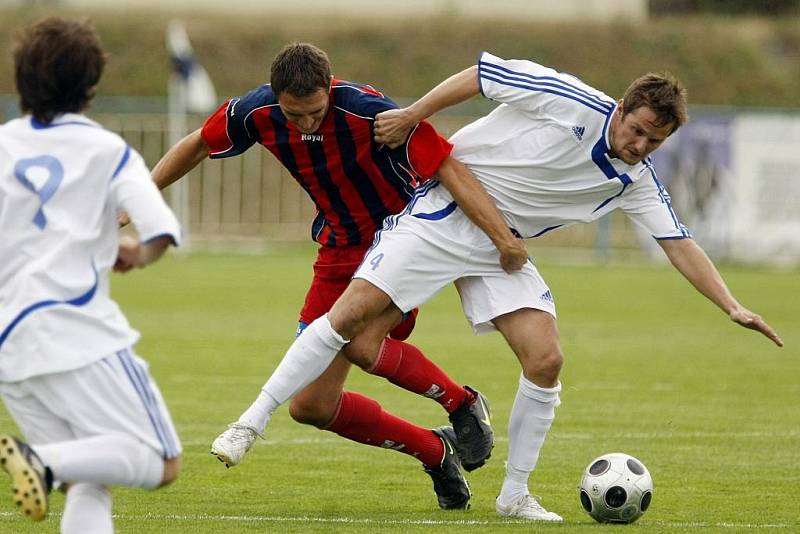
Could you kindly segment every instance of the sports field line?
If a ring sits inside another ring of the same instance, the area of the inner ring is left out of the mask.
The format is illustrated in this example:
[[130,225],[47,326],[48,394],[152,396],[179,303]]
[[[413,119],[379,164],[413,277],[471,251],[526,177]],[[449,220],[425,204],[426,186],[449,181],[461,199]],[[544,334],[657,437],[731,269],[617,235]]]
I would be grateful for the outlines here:
[[[113,514],[114,519],[129,521],[157,521],[255,523],[259,522],[270,523],[308,523],[331,524],[401,525],[422,525],[447,526],[522,524],[530,524],[526,521],[505,519],[489,520],[444,520],[422,519],[380,519],[337,517],[287,516],[212,515],[204,514],[193,515],[165,514],[155,514],[149,513],[140,515],[126,514]],[[676,528],[750,529],[796,529],[798,524],[778,523],[763,524],[751,523],[726,523],[647,521],[649,525]],[[0,517],[8,517],[18,515],[13,512],[0,512]],[[60,517],[61,514],[52,514],[53,517]]]
[[[742,432],[721,432],[692,431],[688,432],[629,432],[606,434],[602,436],[607,439],[678,439],[701,438],[733,438],[740,439],[753,438],[764,439],[787,438],[800,438],[800,431],[764,432],[760,431]],[[310,445],[345,443],[342,439],[335,437],[324,437],[310,438],[291,438],[287,439],[269,438],[265,440],[257,440],[256,445],[265,446]],[[589,441],[597,438],[597,434],[585,433],[554,433],[548,437],[549,441],[567,440],[572,441]],[[213,437],[204,440],[197,438],[181,441],[186,446],[195,446],[210,445]],[[495,442],[507,442],[507,436],[495,436]]]

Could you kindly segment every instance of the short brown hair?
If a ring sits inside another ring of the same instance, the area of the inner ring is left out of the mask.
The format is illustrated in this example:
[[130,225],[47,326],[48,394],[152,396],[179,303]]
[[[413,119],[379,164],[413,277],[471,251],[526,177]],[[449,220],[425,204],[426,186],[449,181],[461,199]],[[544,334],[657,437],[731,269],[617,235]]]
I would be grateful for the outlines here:
[[106,61],[106,56],[99,38],[92,24],[87,20],[69,20],[58,17],[47,17],[19,31],[13,54],[15,66],[15,80],[20,99],[20,106],[23,112],[30,113],[40,122],[49,123],[59,114],[69,112],[79,112],[86,108],[94,94],[93,89],[99,81]]
[[324,51],[309,43],[291,43],[283,48],[276,57],[271,65],[270,76],[271,87],[276,97],[285,92],[297,97],[304,97],[314,93],[321,88],[327,91],[331,81],[331,72],[330,63],[327,55]]
[[688,121],[687,98],[686,90],[678,79],[669,73],[649,73],[635,80],[627,89],[623,98],[623,107],[625,114],[630,113],[641,107],[647,107],[653,110],[657,117],[656,126],[661,127],[672,124],[671,134]]

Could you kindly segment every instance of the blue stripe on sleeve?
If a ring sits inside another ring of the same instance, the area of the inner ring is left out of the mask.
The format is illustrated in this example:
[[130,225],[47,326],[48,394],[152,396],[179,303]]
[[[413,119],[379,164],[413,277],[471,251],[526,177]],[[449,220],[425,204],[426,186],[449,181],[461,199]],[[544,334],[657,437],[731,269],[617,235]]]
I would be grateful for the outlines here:
[[645,162],[645,166],[650,172],[652,178],[658,190],[658,193],[662,201],[666,206],[674,223],[677,230],[681,232],[681,237],[657,238],[655,239],[675,239],[690,238],[691,235],[687,227],[680,223],[676,214],[671,204],[671,199],[665,188],[658,179],[652,164]]
[[529,84],[535,87],[548,87],[557,88],[601,107],[607,110],[614,106],[614,102],[609,100],[604,99],[562,79],[551,76],[535,76],[527,73],[515,71],[501,66],[490,63],[483,63],[483,71],[485,75],[491,74],[506,80]]
[[128,161],[130,156],[131,149],[130,145],[126,145],[124,153],[121,160],[114,171],[110,180],[114,180]]
[[566,89],[560,88],[561,90],[548,89],[525,82],[514,82],[483,74],[483,79],[494,81],[502,85],[538,92],[552,94],[570,99],[583,105],[602,114],[608,113],[608,108],[604,107],[600,104],[588,102],[572,94],[568,93]]
[[485,51],[480,53],[477,64],[478,72],[478,83],[480,94],[485,98],[487,98],[483,88],[482,79],[482,75],[484,64],[481,58],[484,56]]

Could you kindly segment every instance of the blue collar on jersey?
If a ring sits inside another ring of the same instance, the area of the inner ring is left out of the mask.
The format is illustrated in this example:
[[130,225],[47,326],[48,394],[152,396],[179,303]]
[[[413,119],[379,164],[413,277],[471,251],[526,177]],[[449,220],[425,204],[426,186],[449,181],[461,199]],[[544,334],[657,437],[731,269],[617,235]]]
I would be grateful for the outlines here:
[[98,127],[100,126],[82,115],[73,113],[66,113],[56,117],[49,123],[45,123],[38,121],[35,117],[31,117],[30,122],[33,129],[38,130],[51,128],[68,125],[78,125],[92,127]]
[[592,148],[591,155],[592,159],[608,179],[619,179],[623,184],[627,185],[634,182],[627,173],[619,174],[611,163],[608,154],[611,150],[609,138],[610,119],[617,108],[615,105],[606,115],[606,116],[601,136]]

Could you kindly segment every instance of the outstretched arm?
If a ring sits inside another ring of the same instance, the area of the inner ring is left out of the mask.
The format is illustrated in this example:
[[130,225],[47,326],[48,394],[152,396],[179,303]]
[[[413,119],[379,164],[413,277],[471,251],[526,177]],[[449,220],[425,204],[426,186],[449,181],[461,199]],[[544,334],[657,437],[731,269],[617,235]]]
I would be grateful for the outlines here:
[[375,134],[375,141],[380,144],[386,144],[391,148],[395,148],[404,142],[412,128],[417,124],[440,110],[462,102],[480,93],[477,66],[472,66],[448,78],[407,108],[386,111],[377,115],[374,126]]
[[202,130],[198,129],[185,137],[173,146],[169,150],[154,167],[151,174],[154,181],[159,189],[163,189],[184,176],[208,156],[208,147],[201,134]]
[[691,239],[680,239],[678,240],[658,240],[659,243],[673,265],[696,289],[723,310],[735,322],[744,327],[758,331],[770,339],[777,345],[783,347],[783,342],[776,332],[757,314],[743,307],[734,297],[723,280],[719,272],[701,248]]
[[471,221],[487,234],[500,253],[501,265],[505,271],[509,273],[520,270],[528,259],[528,254],[523,241],[513,235],[508,225],[493,200],[480,183],[463,163],[449,156],[442,163],[437,172],[439,180],[450,192],[461,210],[466,214]]

